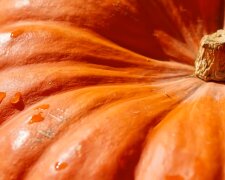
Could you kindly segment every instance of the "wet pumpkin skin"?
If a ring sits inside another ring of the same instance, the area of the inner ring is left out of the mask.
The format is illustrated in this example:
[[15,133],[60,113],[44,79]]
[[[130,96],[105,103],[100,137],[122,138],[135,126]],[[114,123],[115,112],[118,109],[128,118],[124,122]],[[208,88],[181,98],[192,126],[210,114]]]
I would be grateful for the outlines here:
[[107,0],[103,1],[63,0],[47,1],[23,0],[1,0],[0,5],[0,78],[0,179],[38,179],[91,179],[95,180],[128,179],[146,180],[177,179],[224,179],[224,114],[225,96],[223,83],[205,82],[193,76],[194,69],[193,65],[197,53],[200,40],[204,34],[208,34],[224,27],[224,1],[220,0],[192,0],[188,1],[168,0]]

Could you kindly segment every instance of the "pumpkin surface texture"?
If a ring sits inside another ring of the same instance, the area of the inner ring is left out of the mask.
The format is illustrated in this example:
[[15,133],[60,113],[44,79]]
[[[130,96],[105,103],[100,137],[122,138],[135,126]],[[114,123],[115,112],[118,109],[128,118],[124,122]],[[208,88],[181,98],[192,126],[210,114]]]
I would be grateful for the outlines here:
[[202,37],[225,28],[224,11],[224,0],[0,0],[0,148],[0,180],[145,180],[221,180],[225,178],[225,87],[223,82],[210,81],[206,82],[193,75],[195,71],[194,65]]

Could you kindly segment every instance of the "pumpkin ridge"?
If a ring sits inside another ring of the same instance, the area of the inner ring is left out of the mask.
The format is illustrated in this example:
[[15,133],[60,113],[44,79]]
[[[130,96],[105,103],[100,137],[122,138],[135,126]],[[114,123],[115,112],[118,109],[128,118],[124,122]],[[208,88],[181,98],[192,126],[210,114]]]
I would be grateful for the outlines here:
[[[1,90],[3,91],[7,91],[9,97],[10,88],[8,84],[17,84],[18,90],[22,92],[25,105],[27,106],[32,104],[47,96],[65,91],[67,91],[84,87],[97,85],[104,84],[110,84],[115,83],[124,84],[125,79],[127,83],[147,83],[149,78],[144,76],[140,76],[133,74],[129,74],[125,72],[120,72],[118,75],[118,71],[101,69],[90,68],[82,69],[84,71],[78,71],[85,66],[70,66],[66,66],[61,70],[62,66],[55,66],[58,68],[51,67],[51,68],[47,66],[45,67],[40,66],[40,70],[35,72],[35,71],[30,72],[31,67],[37,67],[37,65],[29,66],[17,68],[16,70],[9,70],[12,72],[12,76],[9,71],[2,72],[4,77],[5,72],[11,77],[12,81],[8,80],[8,78],[3,78]],[[15,111],[17,109],[12,108],[10,104],[5,101],[0,105],[6,109],[8,109],[7,113],[11,115],[11,111]],[[21,85],[20,76],[27,74],[26,82]],[[20,71],[20,68],[24,73],[18,76],[16,71],[21,72]],[[7,119],[7,114],[1,118],[3,122],[6,117]],[[0,113],[6,113],[5,110]],[[87,74],[88,70],[91,74]],[[43,72],[47,72],[44,76]],[[68,73],[72,71],[74,73]],[[52,71],[49,70],[52,68]],[[41,77],[39,80],[39,76]],[[39,89],[37,92],[37,88]]]
[[[135,173],[137,170],[138,165],[147,141],[149,132],[156,128],[159,123],[164,119],[171,110],[170,109],[166,109],[166,110],[157,115],[152,119],[152,123],[151,123],[147,126],[146,127],[144,131],[143,129],[145,135],[143,135],[144,137],[141,141],[136,144],[138,144],[136,148],[134,148],[135,149],[135,153],[132,153],[132,155],[128,161],[126,158],[126,163],[128,167],[127,169],[127,166],[124,170],[120,171],[119,170],[115,173],[114,178],[114,179],[119,180],[126,180],[124,179],[131,180],[131,179],[134,180],[135,178]],[[171,109],[177,106],[178,106],[179,102],[175,105],[175,104],[171,106]],[[131,164],[130,161],[134,163],[133,164],[130,168],[129,164]],[[133,149],[132,148],[133,147],[129,148],[129,149]],[[129,156],[127,157],[129,158]],[[123,160],[123,157],[122,158]]]
[[[177,111],[175,110],[180,108],[180,106],[181,106],[185,103],[189,101],[189,99],[191,99],[199,92],[197,91],[201,91],[201,89],[205,88],[205,84],[201,83],[203,84],[199,84],[201,85],[195,87],[190,93],[183,98],[179,104],[178,104],[173,108],[171,108],[172,110],[166,114],[166,116],[164,116],[164,119],[167,118],[167,117],[172,111]],[[162,124],[164,123],[163,120],[163,118],[157,125],[155,128],[156,129],[160,128],[161,124],[162,122]]]
[[[223,127],[219,121],[223,121],[224,113],[223,111],[217,111],[218,107],[225,103],[224,99],[225,95],[224,92],[217,91],[220,89],[224,89],[224,87],[213,83],[207,84],[204,83],[201,87],[184,102],[179,104],[175,109],[173,109],[155,130],[149,134],[148,144],[141,159],[141,165],[137,168],[143,171],[138,173],[137,179],[147,178],[150,173],[155,179],[162,179],[169,173],[172,175],[178,174],[185,179],[196,179],[200,178],[207,179],[221,179],[223,176],[223,168],[224,162],[223,157],[223,153],[224,144],[221,148],[221,139],[224,139]],[[154,167],[156,166],[157,162],[164,165],[154,175]],[[219,104],[214,94],[223,94],[223,99]],[[207,107],[205,101],[210,102],[212,106]],[[194,129],[196,121],[198,124],[198,128]],[[213,112],[208,112],[208,109],[212,109]],[[204,109],[205,111],[201,111],[198,109]],[[160,148],[164,148],[164,151],[160,150]],[[197,111],[197,113],[193,113],[192,111]],[[162,154],[163,159],[159,157]],[[197,134],[199,138],[195,138]],[[176,153],[176,157],[172,155]],[[170,143],[167,142],[170,138]],[[149,166],[151,168],[147,170]]]
[[[89,113],[84,112],[77,118],[76,116],[76,118],[80,120],[78,120],[73,123],[69,123],[71,124],[67,125],[68,126],[61,130],[61,132],[55,136],[53,140],[44,148],[43,148],[41,153],[33,162],[32,160],[32,164],[28,165],[30,166],[25,168],[33,169],[31,168],[34,167],[39,160],[40,158],[41,160],[42,155],[44,155],[47,150],[49,146],[51,146],[59,140],[61,136],[64,136],[67,132],[69,128],[73,127],[74,124],[75,128],[79,123],[83,123],[81,122],[86,120],[85,119],[93,114],[97,111],[101,110],[101,108],[107,108],[104,106],[108,106],[111,108],[115,107],[124,102],[126,103],[127,102],[136,100],[145,97],[143,98],[147,98],[147,96],[145,95],[138,95],[140,96],[129,98],[131,99],[124,99],[120,101],[122,102],[115,102],[120,99],[114,99],[114,100],[110,102],[107,102],[107,104],[103,103],[100,105],[93,107],[90,108]],[[20,175],[19,174],[19,178],[26,178],[27,174],[24,170],[24,173]],[[74,118],[73,117],[69,119],[76,119]]]
[[[79,127],[82,127],[80,123],[78,127],[77,125],[77,128],[76,126],[75,124],[75,128],[76,127],[75,129],[72,130],[75,134],[76,131],[79,130]],[[123,105],[119,104],[121,105],[117,104],[117,102],[115,102],[116,104],[115,105],[116,107],[114,108],[118,109],[119,108],[115,108],[119,105],[120,106],[125,106]],[[157,92],[159,93],[160,97],[163,96],[165,96],[160,92],[162,91]],[[131,101],[125,101],[122,103],[126,103],[125,104]],[[64,132],[67,134],[70,134],[68,129],[68,132]],[[112,109],[112,105],[110,105],[109,108]],[[167,107],[170,109],[171,109],[171,106]],[[131,100],[135,102],[137,100]],[[144,97],[144,99],[147,98],[149,97]],[[105,113],[108,111],[104,110]],[[101,119],[99,116],[99,121]],[[60,138],[59,141],[62,141]],[[151,99],[151,95],[149,98]],[[178,103],[180,102],[176,102],[174,103]],[[42,162],[41,158],[40,161],[41,162]],[[32,168],[35,169],[35,168],[36,167]],[[78,129],[77,130],[74,130],[76,129]],[[155,92],[154,94],[156,94]],[[54,144],[53,146],[55,146]],[[98,112],[97,113],[98,115]],[[28,179],[31,177],[27,176],[30,177]]]
[[[176,104],[172,107],[171,106],[171,110],[166,111],[165,114],[161,114],[160,116],[160,118],[161,116],[160,121],[156,122],[156,123],[153,128],[156,129],[160,128],[157,126],[161,126],[161,123],[164,123],[164,119],[174,110],[175,110],[181,106],[181,104],[182,104],[189,100],[189,98],[192,98],[190,97],[195,96],[195,93],[200,89],[204,87],[204,84],[199,84],[199,85],[192,89],[189,93],[190,94],[187,94]],[[149,132],[147,136],[151,136],[151,133],[153,132]]]
[[[47,103],[45,102],[47,101],[48,103],[48,99],[51,99],[55,97],[49,97],[49,98],[43,101],[39,102],[39,103],[34,105],[29,108],[29,109],[25,110],[27,113],[27,111],[29,112],[31,108],[32,109],[39,104]],[[22,114],[19,114],[21,115],[14,117],[15,118],[11,119],[11,122],[6,122],[7,124],[12,123],[10,124],[14,123],[14,120],[17,119],[21,119]],[[85,93],[89,93],[90,88],[86,89],[82,89],[79,91],[83,92],[84,91]],[[109,96],[105,95],[106,101],[109,101],[110,102],[108,97]],[[86,111],[86,109],[83,113],[85,116],[88,115]],[[96,105],[96,100],[95,100],[93,105],[96,106],[97,104]],[[2,127],[1,125],[1,131],[3,127],[3,126],[7,126],[6,125],[5,123]],[[52,143],[57,139],[56,137],[56,139],[51,142],[50,141],[50,145]],[[135,90],[136,89],[139,87],[134,86]],[[93,109],[91,108],[92,110],[96,110],[94,109],[98,108],[98,105],[97,107]],[[138,95],[141,96],[145,96],[144,94],[140,94],[142,95]],[[107,88],[108,90],[108,87],[102,87],[105,89]],[[113,100],[114,101],[116,100],[120,97],[116,97],[118,98]],[[134,94],[137,94],[136,91],[137,90],[133,91],[136,93]],[[98,88],[94,87],[96,88],[92,88],[95,89],[100,89]],[[105,105],[103,101],[102,105]],[[80,116],[78,117],[82,118],[84,117]],[[64,128],[64,132],[66,129],[67,128]],[[127,96],[128,96],[128,94],[124,94]],[[75,93],[73,92],[68,92],[71,93]],[[125,101],[126,101],[126,99],[122,100]],[[114,86],[110,87],[113,88],[113,87]],[[147,88],[146,90],[149,88],[145,87]],[[101,95],[100,98],[102,98]],[[23,115],[25,113],[24,111]],[[56,135],[59,136],[59,134]],[[49,144],[47,145],[48,147],[49,145]],[[45,149],[44,147],[43,151]],[[31,147],[33,146],[32,144]],[[119,85],[118,87],[120,87]],[[56,96],[58,96],[57,94]],[[73,117],[72,119],[74,119]],[[24,158],[23,160],[25,160]],[[129,89],[129,86],[128,87]],[[4,127],[5,128],[7,127]]]
[[[183,42],[180,41],[173,37],[162,31],[157,30],[154,33],[155,36],[160,43],[162,47],[162,48],[166,54],[177,62],[188,64],[193,66],[195,57],[195,53],[191,50],[189,49],[188,45]],[[180,48],[177,48],[178,47]]]
[[[117,107],[118,105],[124,105],[124,103],[126,104],[131,102],[134,101],[138,100],[141,98],[140,97],[134,98],[136,99],[132,98],[132,99],[128,101],[129,100],[123,101],[123,102],[122,104],[120,103],[118,104],[117,102],[112,104],[113,105],[109,105],[109,108],[112,109]],[[41,156],[39,160],[39,161],[38,161],[36,161],[34,166],[33,165],[33,169],[37,169],[35,167],[35,164],[36,166],[39,162],[40,160],[41,162],[42,161],[42,157]],[[69,130],[67,130],[66,132],[65,130],[65,135],[68,134],[69,134]],[[27,178],[25,174],[25,180],[26,178],[30,179],[29,175],[28,174]],[[45,152],[41,155],[44,156],[45,156]],[[145,99],[149,97],[147,97],[147,96],[143,98]],[[74,127],[78,126],[75,124],[74,124]],[[74,129],[78,129],[77,128],[79,129],[80,128],[78,127]],[[72,130],[74,131],[72,132],[76,132],[76,130]],[[52,145],[53,146],[54,146],[54,141]],[[56,144],[58,142],[56,141],[55,141]],[[105,112],[108,110],[104,110]],[[49,150],[47,149],[46,149],[47,151]],[[79,126],[81,126],[80,124]],[[73,128],[72,126],[71,128]],[[36,163],[36,162],[38,163],[36,164]],[[63,135],[62,136],[63,138]]]
[[[8,51],[8,53],[5,58],[11,58],[10,55],[14,55],[10,51],[12,51],[14,46],[22,46],[24,42],[29,43],[31,47],[34,46],[31,42],[36,42],[35,46],[41,48],[37,52],[32,49],[25,55],[21,54],[21,52],[16,50],[18,54],[22,56],[23,60],[22,62],[16,62],[15,65],[19,65],[19,63],[37,63],[41,61],[61,61],[65,60],[82,61],[91,61],[90,56],[95,63],[108,63],[112,66],[119,66],[118,63],[124,63],[124,66],[148,65],[148,58],[146,57],[131,51],[116,44],[94,32],[93,31],[71,26],[67,26],[53,22],[36,22],[34,25],[30,22],[21,22],[18,24],[13,24],[10,26],[1,27],[2,33],[8,33],[1,36],[6,36],[12,31],[22,31],[18,37],[9,39],[5,42],[1,42],[2,47],[3,45],[3,50]],[[97,62],[96,58],[97,59],[101,59],[107,60],[107,57],[104,56],[104,53],[108,53],[110,51],[114,59],[111,58],[107,61],[103,61]],[[46,48],[45,50],[43,47],[43,42],[42,42],[36,38],[42,38],[52,49]],[[128,58],[122,58],[118,59],[118,53],[121,54],[123,53]],[[6,49],[4,43],[9,43],[10,48]],[[11,63],[14,62],[9,60],[3,63]],[[60,50],[57,43],[58,43],[62,46]],[[86,47],[88,42],[90,47]],[[8,64],[2,64],[3,67]],[[86,48],[87,50],[83,51],[85,50],[81,48]],[[95,52],[99,52],[100,56]],[[139,61],[135,61],[138,57]],[[33,52],[33,56],[30,52],[34,51]],[[43,35],[45,38],[47,39],[43,39]],[[71,44],[71,41],[75,43]],[[78,46],[78,42],[81,44]],[[114,63],[110,61],[114,60]],[[78,35],[82,34],[82,36]],[[13,64],[9,64],[12,66]],[[31,37],[27,36],[30,35]],[[17,40],[15,39],[20,38]]]

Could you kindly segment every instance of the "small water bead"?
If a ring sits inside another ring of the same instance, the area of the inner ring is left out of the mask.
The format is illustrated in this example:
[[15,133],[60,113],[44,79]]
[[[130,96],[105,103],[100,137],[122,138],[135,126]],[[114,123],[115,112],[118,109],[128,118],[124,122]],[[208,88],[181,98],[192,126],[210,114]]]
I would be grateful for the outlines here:
[[11,104],[15,105],[19,103],[21,101],[22,97],[21,93],[19,92],[17,92],[12,98],[10,102],[11,102]]
[[10,37],[12,38],[16,38],[20,36],[20,35],[24,33],[24,30],[19,29],[17,30],[16,30],[12,32],[11,33]]
[[6,96],[6,93],[4,92],[0,92],[0,104]]
[[40,113],[33,115],[30,120],[29,123],[30,124],[31,124],[43,121],[44,119],[44,118],[41,113]]
[[41,105],[35,108],[35,110],[45,110],[49,108],[50,107],[49,104],[45,104]]
[[10,103],[11,101],[11,103],[14,107],[15,108],[21,111],[24,109],[25,105],[23,101],[22,94],[20,92],[16,92],[18,93],[14,94],[13,98],[12,96]]
[[57,162],[55,165],[55,170],[57,170],[57,171],[65,169],[68,165],[66,162]]

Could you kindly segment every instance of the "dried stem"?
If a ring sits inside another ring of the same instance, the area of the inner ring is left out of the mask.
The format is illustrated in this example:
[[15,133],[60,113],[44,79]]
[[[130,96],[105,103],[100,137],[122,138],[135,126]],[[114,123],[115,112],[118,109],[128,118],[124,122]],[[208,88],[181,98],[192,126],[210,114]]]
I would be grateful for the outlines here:
[[225,81],[225,30],[218,30],[216,33],[209,35],[204,36],[201,41],[201,44],[198,55],[195,62],[195,75],[200,78],[206,81]]

